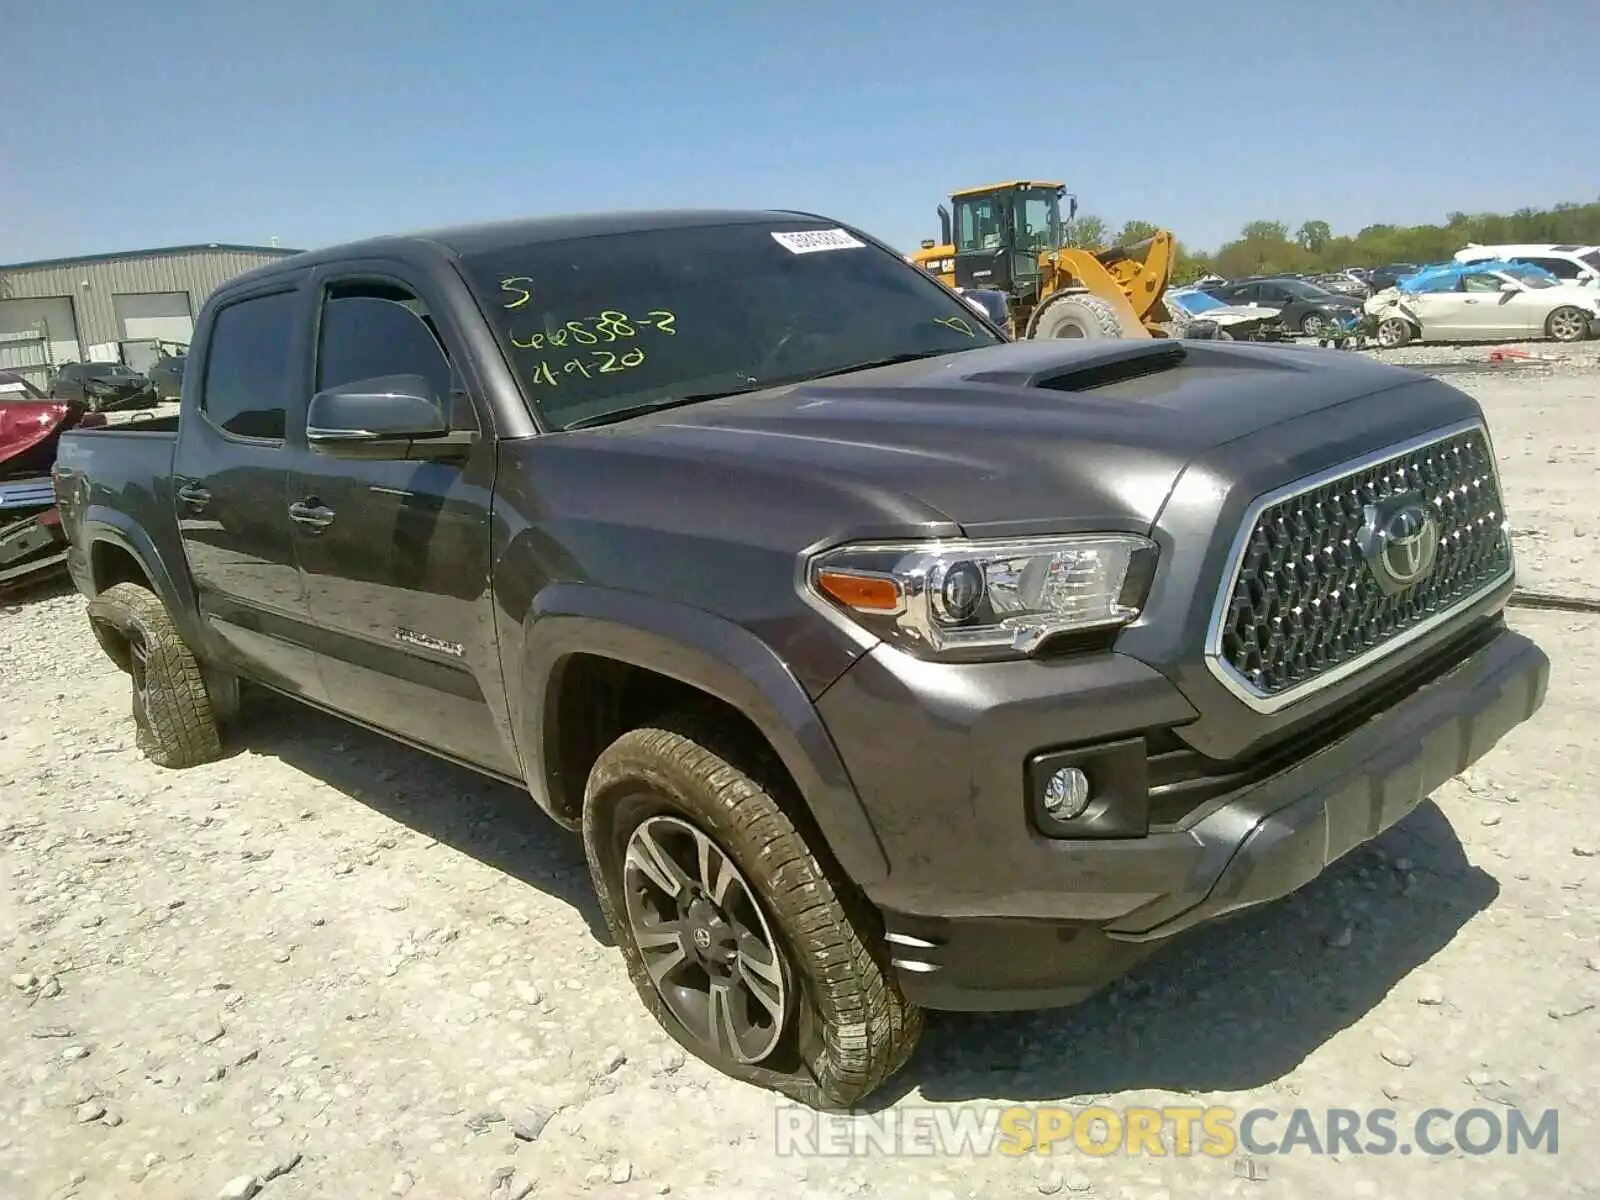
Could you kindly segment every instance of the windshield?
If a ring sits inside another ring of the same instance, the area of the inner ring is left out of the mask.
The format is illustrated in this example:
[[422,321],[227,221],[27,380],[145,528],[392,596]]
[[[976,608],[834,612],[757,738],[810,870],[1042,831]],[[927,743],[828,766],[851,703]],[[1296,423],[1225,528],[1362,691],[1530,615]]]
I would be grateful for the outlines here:
[[122,364],[94,364],[91,369],[90,374],[95,377],[109,379],[133,377],[136,373],[130,368]]
[[1223,302],[1214,296],[1201,292],[1194,292],[1168,296],[1168,298],[1178,304],[1183,310],[1191,315],[1198,313],[1225,306]]
[[601,420],[609,413],[678,398],[794,382],[881,359],[955,352],[1002,342],[967,305],[904,259],[825,224],[788,220],[680,228],[529,244],[466,257],[462,265],[532,401],[552,426]]

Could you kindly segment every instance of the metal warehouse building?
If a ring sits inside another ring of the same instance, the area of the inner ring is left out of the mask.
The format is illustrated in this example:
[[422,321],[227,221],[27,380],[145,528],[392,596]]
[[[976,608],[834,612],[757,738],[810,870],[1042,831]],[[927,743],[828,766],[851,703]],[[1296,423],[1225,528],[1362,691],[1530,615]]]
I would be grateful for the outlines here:
[[125,361],[139,369],[160,342],[188,344],[195,316],[208,296],[226,281],[246,271],[299,251],[271,247],[207,244],[0,265],[0,369],[16,370],[42,386],[54,366],[73,361]]

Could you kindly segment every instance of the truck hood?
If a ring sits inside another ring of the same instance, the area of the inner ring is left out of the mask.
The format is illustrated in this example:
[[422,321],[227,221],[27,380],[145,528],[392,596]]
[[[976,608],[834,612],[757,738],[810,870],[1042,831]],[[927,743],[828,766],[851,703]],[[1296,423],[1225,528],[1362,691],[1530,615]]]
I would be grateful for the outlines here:
[[[693,491],[712,478],[724,497],[746,497],[758,517],[771,505],[815,506],[819,489],[855,505],[840,521],[889,523],[954,522],[972,537],[1092,528],[1145,532],[1153,524],[1184,466],[1209,450],[1286,421],[1420,378],[1415,373],[1356,357],[1254,344],[1145,339],[1122,341],[1036,341],[1012,343],[696,404],[543,441],[581,440],[587,450],[651,460],[650,474],[666,484],[665,459],[691,467]],[[638,468],[589,460],[600,473]]]

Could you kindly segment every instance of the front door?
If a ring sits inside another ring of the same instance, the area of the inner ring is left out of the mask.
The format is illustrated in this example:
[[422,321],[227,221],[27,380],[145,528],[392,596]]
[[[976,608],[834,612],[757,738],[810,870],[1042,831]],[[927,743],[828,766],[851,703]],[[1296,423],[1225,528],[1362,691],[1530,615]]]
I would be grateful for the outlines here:
[[1461,281],[1461,318],[1460,338],[1475,340],[1497,340],[1518,338],[1533,333],[1535,322],[1532,314],[1537,307],[1530,302],[1529,293],[1520,289],[1508,292],[1501,289],[1509,282],[1503,276],[1488,272],[1463,274]]
[[490,582],[494,441],[485,409],[479,404],[461,358],[448,349],[452,326],[435,318],[418,287],[399,274],[323,277],[312,390],[403,373],[420,374],[451,400],[453,427],[484,435],[466,461],[448,462],[335,458],[307,452],[297,457],[288,488],[296,516],[294,537],[311,610],[322,637],[322,672],[333,706],[355,718],[470,763],[505,774],[520,775],[504,732],[504,700]]
[[289,449],[285,443],[292,412],[304,411],[295,381],[304,376],[303,340],[297,336],[301,314],[301,291],[290,289],[249,296],[227,304],[216,313],[198,363],[198,403],[193,417],[180,423],[170,495],[203,623],[223,654],[250,675],[283,690],[312,699],[322,699],[317,652],[287,511]]

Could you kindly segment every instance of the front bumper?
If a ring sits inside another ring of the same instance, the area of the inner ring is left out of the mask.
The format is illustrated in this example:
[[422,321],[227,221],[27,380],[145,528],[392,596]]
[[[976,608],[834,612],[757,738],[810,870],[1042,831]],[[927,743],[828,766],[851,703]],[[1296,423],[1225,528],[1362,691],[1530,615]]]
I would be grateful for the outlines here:
[[[1189,817],[1140,837],[1091,840],[1044,838],[1025,825],[1021,802],[990,805],[968,778],[967,803],[941,806],[935,796],[921,813],[863,792],[892,862],[890,880],[871,895],[882,911],[898,980],[910,1000],[931,1008],[983,1010],[1048,1007],[1078,1002],[1122,974],[1171,936],[1195,925],[1285,896],[1318,876],[1327,865],[1388,829],[1539,709],[1548,686],[1549,659],[1531,640],[1498,625],[1467,654],[1426,683],[1301,759],[1197,808]],[[1126,730],[1133,712],[1177,724],[1155,680],[1139,679],[1128,659],[1106,654],[1074,682],[1087,684],[1071,701],[1087,729]],[[824,718],[839,740],[841,727],[828,710],[860,712],[863,695],[836,696],[837,687],[823,698]],[[843,743],[849,769],[868,781],[882,774]],[[883,678],[870,677],[856,684],[892,700]],[[1024,728],[1012,744],[1022,746],[1041,731]],[[879,725],[876,754],[891,754]],[[924,745],[915,751],[921,761],[938,748]],[[980,774],[1002,765],[982,762]]]

